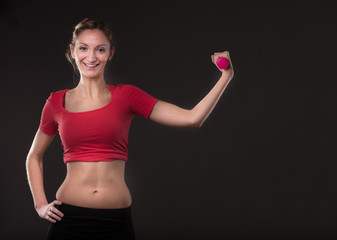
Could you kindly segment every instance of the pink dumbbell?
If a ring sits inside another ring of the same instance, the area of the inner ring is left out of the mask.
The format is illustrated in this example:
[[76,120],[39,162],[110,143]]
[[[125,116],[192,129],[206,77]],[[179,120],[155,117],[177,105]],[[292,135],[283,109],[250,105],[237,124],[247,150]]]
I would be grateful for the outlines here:
[[220,69],[227,69],[229,65],[229,60],[227,58],[223,57],[219,57],[217,60],[216,64],[219,68]]

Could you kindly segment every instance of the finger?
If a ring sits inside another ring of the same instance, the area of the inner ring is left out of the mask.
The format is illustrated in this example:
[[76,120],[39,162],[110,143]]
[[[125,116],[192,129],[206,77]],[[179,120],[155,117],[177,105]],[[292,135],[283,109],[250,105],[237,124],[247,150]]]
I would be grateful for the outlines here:
[[48,212],[47,210],[47,215],[49,218],[56,219],[60,221],[61,219],[61,218],[50,210]]
[[46,218],[47,220],[53,223],[56,223],[56,220],[55,220],[49,216],[47,214]]
[[224,54],[225,54],[227,59],[230,60],[231,60],[230,57],[230,55],[228,51],[225,51]]
[[50,218],[51,217],[54,219],[61,221],[63,219],[54,213],[52,212],[48,212],[50,213],[48,214]]
[[56,208],[54,208],[53,211],[54,214],[56,214],[61,217],[64,217],[64,215],[61,211]]
[[[49,210],[53,213],[57,214],[58,216],[63,217],[64,215],[60,210],[55,207],[50,207]],[[60,205],[63,203],[57,200],[53,201],[59,205]]]
[[225,52],[218,52],[214,53],[215,56],[224,57],[229,57],[229,52],[227,51],[223,51]]
[[223,57],[228,58],[226,59],[230,62],[229,63],[228,69],[232,67],[232,62],[230,56],[229,51],[225,51],[221,53],[220,53],[219,57]]
[[213,62],[215,65],[219,57],[219,53],[217,53],[215,52],[213,56]]
[[216,58],[223,57],[227,57],[227,56],[226,52],[218,52],[214,53],[214,55]]
[[226,52],[215,52],[214,55],[216,58],[223,57],[227,57],[227,56]]
[[232,67],[232,62],[230,57],[230,53],[227,51],[226,50],[227,58],[229,61],[229,67],[231,67],[232,69],[233,65]]
[[58,205],[61,205],[62,203],[62,202],[58,200],[55,200],[52,202]]

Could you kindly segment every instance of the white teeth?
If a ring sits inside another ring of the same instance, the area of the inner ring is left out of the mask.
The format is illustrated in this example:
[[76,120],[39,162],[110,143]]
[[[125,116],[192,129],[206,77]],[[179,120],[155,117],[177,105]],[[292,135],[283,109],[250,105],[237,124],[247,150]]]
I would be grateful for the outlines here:
[[89,67],[94,67],[98,65],[99,64],[95,65],[94,65],[84,64]]

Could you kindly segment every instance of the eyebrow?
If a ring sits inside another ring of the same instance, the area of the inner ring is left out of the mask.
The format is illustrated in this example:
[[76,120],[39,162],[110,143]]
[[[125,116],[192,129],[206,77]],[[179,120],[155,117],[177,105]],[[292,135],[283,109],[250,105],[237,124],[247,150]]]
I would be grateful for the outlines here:
[[[96,47],[102,46],[106,46],[107,48],[107,44],[101,44]],[[86,43],[81,42],[79,43],[87,46],[88,46]]]

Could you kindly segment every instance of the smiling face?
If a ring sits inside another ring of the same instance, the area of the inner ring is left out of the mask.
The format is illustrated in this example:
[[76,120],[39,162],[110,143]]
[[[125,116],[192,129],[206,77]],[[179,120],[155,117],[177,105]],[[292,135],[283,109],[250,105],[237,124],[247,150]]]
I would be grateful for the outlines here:
[[99,78],[103,76],[105,67],[108,61],[110,61],[112,57],[114,52],[114,47],[112,50],[110,47],[110,42],[102,31],[97,29],[87,29],[80,33],[77,38],[74,45],[70,44],[71,55],[75,60],[76,64],[81,75],[86,77],[94,79]]

